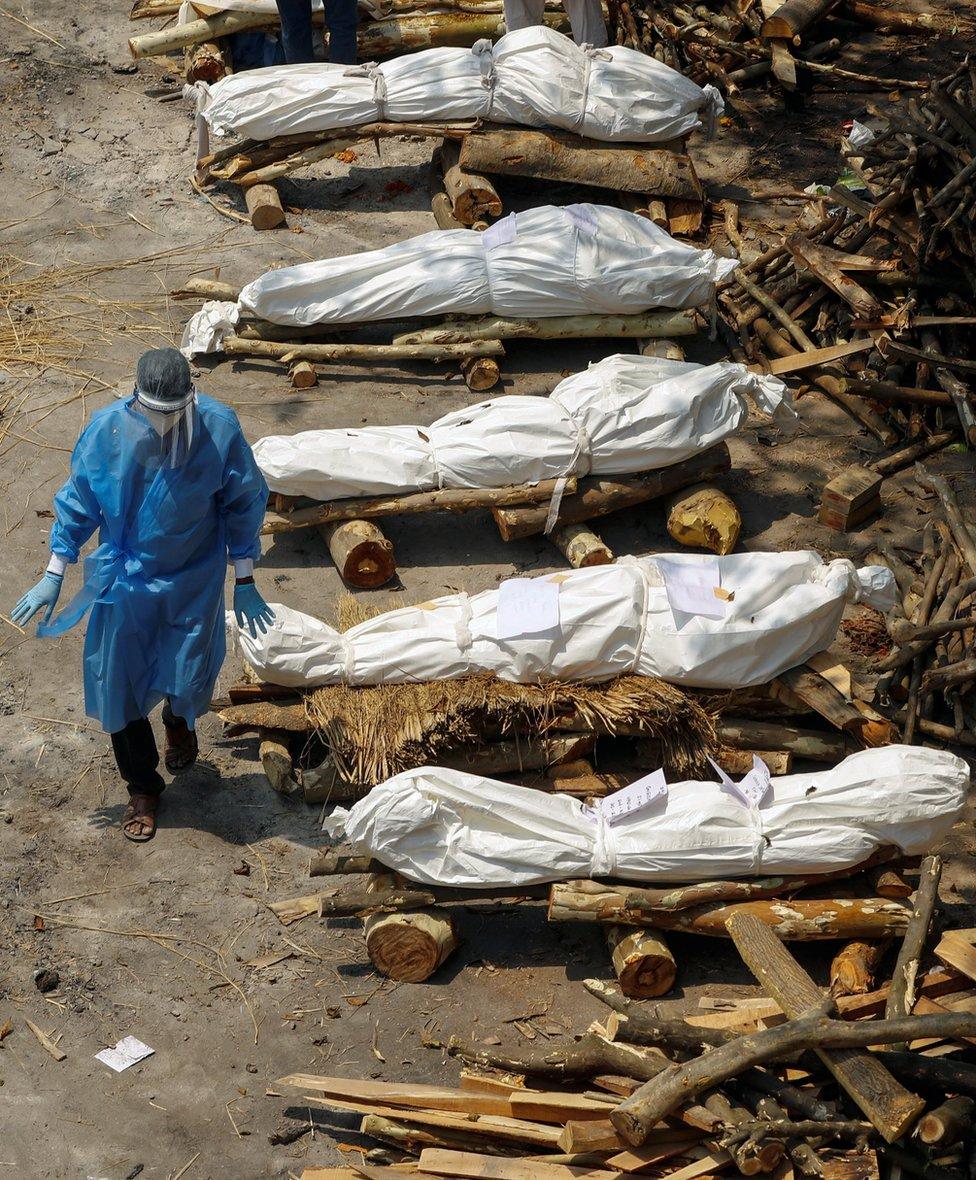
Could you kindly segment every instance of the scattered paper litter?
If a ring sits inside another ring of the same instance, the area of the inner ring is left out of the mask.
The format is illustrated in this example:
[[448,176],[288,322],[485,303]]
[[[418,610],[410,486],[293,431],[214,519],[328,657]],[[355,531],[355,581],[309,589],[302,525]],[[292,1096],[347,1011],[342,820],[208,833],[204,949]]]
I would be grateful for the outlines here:
[[115,1071],[120,1072],[154,1054],[155,1050],[142,1042],[135,1037],[130,1035],[119,1040],[114,1047],[105,1049],[95,1055],[95,1059],[101,1061]]

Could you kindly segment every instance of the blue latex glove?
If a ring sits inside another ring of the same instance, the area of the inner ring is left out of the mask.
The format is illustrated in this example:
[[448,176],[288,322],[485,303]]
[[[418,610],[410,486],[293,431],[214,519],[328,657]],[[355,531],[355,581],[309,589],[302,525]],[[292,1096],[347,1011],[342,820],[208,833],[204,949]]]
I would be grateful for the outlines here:
[[242,629],[246,626],[253,638],[259,631],[263,634],[274,620],[274,614],[253,582],[235,584],[233,602],[233,608],[238,624]]
[[47,608],[43,620],[46,624],[50,619],[59,597],[63,581],[63,576],[47,572],[42,579],[17,602],[11,613],[11,620],[19,626],[24,626],[42,609]]

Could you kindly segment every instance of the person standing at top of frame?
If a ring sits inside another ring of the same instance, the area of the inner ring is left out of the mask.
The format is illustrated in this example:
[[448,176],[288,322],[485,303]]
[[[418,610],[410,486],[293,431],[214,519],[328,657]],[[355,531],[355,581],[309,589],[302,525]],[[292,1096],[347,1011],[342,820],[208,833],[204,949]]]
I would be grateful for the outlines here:
[[[600,0],[561,0],[570,20],[573,38],[580,45],[587,44],[600,49],[608,45],[608,37]],[[504,0],[505,30],[509,32],[524,28],[543,24],[545,0]]]
[[[197,758],[196,718],[207,711],[225,653],[223,581],[228,560],[235,568],[234,610],[240,625],[263,632],[275,618],[254,584],[253,571],[269,491],[232,409],[196,391],[186,359],[173,348],[148,351],[139,359],[133,395],[95,413],[73,450],[68,480],[55,496],[50,562],[42,580],[18,601],[10,616],[22,626],[43,609],[38,635],[58,636],[77,624],[90,609],[84,647],[85,710],[110,734],[117,765],[131,795],[121,823],[125,837],[138,843],[153,838],[163,781],[157,770],[159,758],[148,714],[162,702],[166,769],[174,773],[191,765]],[[51,623],[66,568],[97,529],[100,544],[85,560],[85,585]]]
[[[275,0],[281,23],[281,42],[286,64],[310,63],[314,61],[311,0]],[[352,65],[357,63],[357,25],[358,21],[357,0],[324,0],[325,23],[329,34],[329,62]]]

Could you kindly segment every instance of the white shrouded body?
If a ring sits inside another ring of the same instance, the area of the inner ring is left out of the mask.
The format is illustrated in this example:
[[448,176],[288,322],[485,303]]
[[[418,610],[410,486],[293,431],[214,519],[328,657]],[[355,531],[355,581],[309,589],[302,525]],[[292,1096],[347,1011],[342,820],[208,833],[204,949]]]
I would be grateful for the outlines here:
[[[364,685],[458,678],[485,672],[519,684],[556,680],[596,682],[627,673],[655,676],[683,685],[721,689],[759,685],[832,644],[846,603],[860,600],[886,610],[894,603],[894,578],[885,567],[856,568],[844,558],[825,563],[814,551],[775,553],[745,553],[707,559],[720,575],[720,587],[729,597],[719,618],[673,613],[656,556],[548,575],[541,581],[558,587],[558,626],[538,633],[499,638],[497,589],[476,595],[456,594],[381,614],[341,633],[314,618],[277,603],[274,622],[265,634],[236,633],[242,654],[262,681],[303,688],[339,683]],[[699,567],[703,559],[693,554],[671,554],[666,559],[673,566]],[[230,611],[227,622],[237,630]]]
[[526,885],[577,877],[614,876],[633,881],[702,881],[756,876],[824,873],[854,867],[882,846],[893,846],[910,856],[935,849],[962,811],[970,778],[967,763],[949,752],[912,746],[891,746],[854,753],[831,770],[773,778],[767,798],[759,808],[748,808],[713,781],[689,781],[669,785],[666,796],[612,824],[588,811],[579,801],[454,770],[428,767],[403,772],[378,786],[348,811],[337,810],[325,823],[332,833],[418,883],[462,887]]
[[324,500],[354,496],[383,495],[448,488],[491,488],[574,475],[624,474],[667,467],[708,449],[738,430],[747,417],[746,394],[766,413],[788,421],[794,416],[786,388],[778,379],[753,373],[738,363],[722,363],[706,366],[651,357],[617,354],[563,380],[549,397],[503,396],[447,414],[428,427],[401,426],[319,430],[263,437],[253,446],[255,457],[272,491]]
[[242,314],[283,326],[355,323],[451,314],[536,318],[583,314],[633,314],[656,308],[688,309],[711,301],[717,284],[734,272],[739,262],[678,241],[646,218],[623,210],[590,203],[561,207],[545,206],[508,216],[482,233],[466,229],[430,232],[380,249],[268,271],[242,289],[235,314],[226,304],[206,304],[186,325],[182,348],[187,356],[219,350],[221,334]]
[[232,74],[209,87],[201,84],[200,112],[213,133],[264,140],[279,136],[352,128],[374,122],[451,122],[474,120],[564,129],[596,140],[658,144],[687,135],[721,113],[722,100],[714,86],[702,88],[673,69],[637,51],[617,46],[600,49],[578,46],[568,37],[542,25],[506,33],[495,45],[483,39],[470,48],[432,48],[394,58],[377,65],[352,66],[316,63],[273,67]]

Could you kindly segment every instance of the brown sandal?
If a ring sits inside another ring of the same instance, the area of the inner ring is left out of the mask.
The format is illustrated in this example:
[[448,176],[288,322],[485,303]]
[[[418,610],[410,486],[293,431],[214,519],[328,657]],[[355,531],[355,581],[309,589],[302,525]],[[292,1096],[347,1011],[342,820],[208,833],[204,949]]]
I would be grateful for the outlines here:
[[[131,796],[122,818],[121,824],[123,835],[132,842],[147,842],[156,835],[156,812],[159,802],[159,796],[153,795],[137,794]],[[148,829],[148,831],[136,830],[135,825],[139,825],[139,829]]]
[[181,720],[174,724],[163,723],[166,737],[165,766],[169,773],[175,774],[193,765],[197,759],[199,751],[196,733]]

